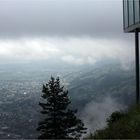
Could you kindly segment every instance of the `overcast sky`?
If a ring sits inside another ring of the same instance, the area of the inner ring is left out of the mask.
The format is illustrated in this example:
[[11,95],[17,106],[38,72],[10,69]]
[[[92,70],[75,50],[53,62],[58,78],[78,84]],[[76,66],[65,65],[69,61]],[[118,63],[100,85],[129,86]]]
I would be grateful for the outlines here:
[[93,64],[97,61],[106,58],[120,59],[122,61],[132,61],[134,58],[134,41],[133,34],[124,34],[123,31],[122,4],[122,0],[0,0],[0,63],[11,63],[17,61],[31,61],[42,60],[55,59],[69,63],[78,64],[84,64],[86,63]]

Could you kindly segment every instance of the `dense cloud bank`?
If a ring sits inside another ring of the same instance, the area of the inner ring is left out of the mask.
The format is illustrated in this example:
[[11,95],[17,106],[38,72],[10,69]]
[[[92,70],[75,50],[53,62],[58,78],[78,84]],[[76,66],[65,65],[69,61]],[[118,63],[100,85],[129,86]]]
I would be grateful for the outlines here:
[[29,37],[52,36],[57,36],[61,37],[70,36],[91,36],[95,38],[123,38],[123,25],[122,11],[123,13],[122,4],[122,0],[33,0],[4,0],[0,0],[0,37],[14,38],[23,37]]
[[68,64],[79,65],[90,64],[94,64],[99,61],[109,59],[119,60],[124,66],[130,64],[134,59],[134,54],[133,43],[129,43],[129,44],[125,41],[114,39],[115,40],[100,39],[96,39],[87,37],[83,37],[83,38],[38,38],[31,39],[5,40],[0,40],[0,63],[11,63],[39,61],[44,60],[47,62],[56,61],[56,63],[59,63],[64,62]]

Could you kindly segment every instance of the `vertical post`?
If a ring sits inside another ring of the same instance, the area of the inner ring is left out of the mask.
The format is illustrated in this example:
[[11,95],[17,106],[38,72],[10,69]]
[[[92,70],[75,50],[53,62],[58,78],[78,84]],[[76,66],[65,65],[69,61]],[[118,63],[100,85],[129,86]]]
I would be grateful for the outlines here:
[[136,69],[136,102],[138,106],[139,103],[139,32],[137,28],[135,31],[135,55]]

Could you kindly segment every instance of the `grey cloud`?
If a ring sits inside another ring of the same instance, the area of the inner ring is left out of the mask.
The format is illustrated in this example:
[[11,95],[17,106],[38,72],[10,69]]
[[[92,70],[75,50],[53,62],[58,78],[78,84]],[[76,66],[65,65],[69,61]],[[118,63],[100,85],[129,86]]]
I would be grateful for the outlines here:
[[45,38],[39,39],[41,38],[28,39],[30,38],[22,39],[0,40],[0,63],[6,62],[7,63],[15,61],[15,62],[34,61],[43,60],[50,61],[55,60],[59,63],[60,62],[64,62],[68,64],[81,65],[86,64],[90,64],[92,65],[99,61],[106,59],[116,59],[121,62],[122,66],[126,67],[127,66],[133,62],[134,58],[134,49],[130,46],[134,46],[132,42],[131,43],[126,41],[118,40],[97,39],[89,38],[84,37],[84,38],[79,37],[79,38],[49,38]]
[[123,36],[122,23],[122,0],[33,0],[4,0],[0,0],[0,36],[87,36],[102,37]]

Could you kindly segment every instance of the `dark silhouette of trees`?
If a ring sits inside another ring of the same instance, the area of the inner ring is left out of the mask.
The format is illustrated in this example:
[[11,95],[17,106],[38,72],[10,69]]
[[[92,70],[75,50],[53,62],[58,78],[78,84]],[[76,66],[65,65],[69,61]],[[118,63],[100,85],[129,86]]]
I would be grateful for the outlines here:
[[79,119],[77,118],[75,114],[76,114],[77,110],[74,110],[68,109],[68,105],[71,103],[68,96],[68,91],[64,90],[64,86],[60,86],[60,82],[59,78],[54,79],[52,76],[51,79],[46,85],[43,85],[43,91],[42,89],[43,95],[42,94],[43,101],[38,104],[42,107],[42,109],[41,113],[44,114],[44,120],[39,122],[39,124],[37,130],[40,131],[40,137],[39,135],[38,139],[79,139],[83,133],[86,133],[86,129],[84,126],[83,122]]

